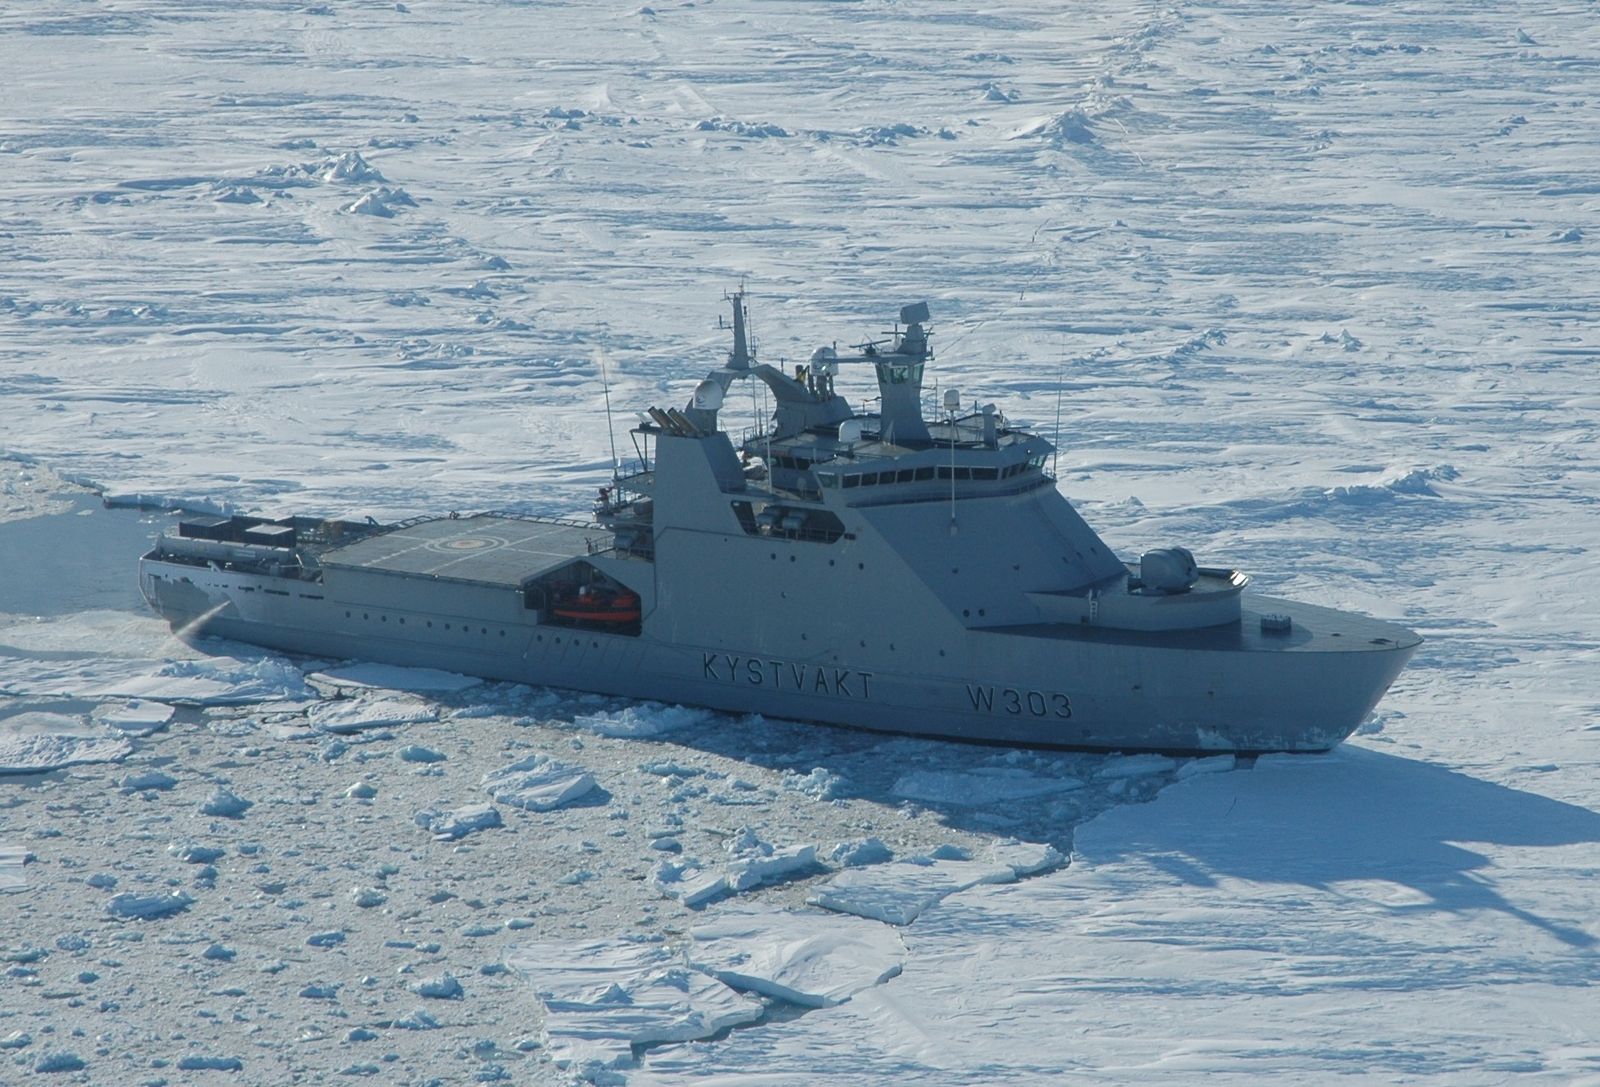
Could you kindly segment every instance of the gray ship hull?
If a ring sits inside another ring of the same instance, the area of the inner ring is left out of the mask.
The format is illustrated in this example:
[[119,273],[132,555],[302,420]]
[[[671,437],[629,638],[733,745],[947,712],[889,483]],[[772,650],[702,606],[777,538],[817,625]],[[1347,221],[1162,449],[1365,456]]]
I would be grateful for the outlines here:
[[[154,552],[142,562],[141,584],[151,605],[187,636],[216,636],[299,654],[444,669],[494,679],[883,731],[982,742],[1103,750],[1185,752],[1325,751],[1343,740],[1366,718],[1421,640],[1393,624],[1262,596],[1236,623],[1200,631],[1093,633],[1060,624],[964,630],[944,649],[881,642],[803,655],[766,652],[729,641],[681,644],[605,630],[546,625],[525,608],[428,607],[441,584],[428,576],[396,575],[378,591],[340,593],[336,576],[322,583],[166,561]],[[1259,613],[1290,618],[1292,634],[1278,637],[1259,631]]]
[[[1244,595],[1249,578],[1231,569],[1201,567],[1183,547],[1150,549],[1136,562],[1122,562],[1069,505],[1047,468],[1054,447],[986,404],[963,411],[956,390],[945,390],[942,418],[925,418],[921,390],[930,351],[927,305],[906,306],[890,340],[865,343],[853,358],[824,347],[791,373],[755,360],[740,296],[733,296],[734,349],[682,409],[650,407],[632,433],[639,462],[600,491],[592,524],[493,514],[368,525],[313,519],[211,518],[183,522],[141,561],[145,597],[182,632],[223,636],[297,653],[447,669],[478,676],[863,728],[976,741],[1128,751],[1323,751],[1359,727],[1421,641],[1409,630],[1349,613]],[[777,405],[768,426],[734,446],[717,413],[735,383],[762,383]],[[878,379],[876,410],[856,412],[834,386],[841,362],[872,368]]]

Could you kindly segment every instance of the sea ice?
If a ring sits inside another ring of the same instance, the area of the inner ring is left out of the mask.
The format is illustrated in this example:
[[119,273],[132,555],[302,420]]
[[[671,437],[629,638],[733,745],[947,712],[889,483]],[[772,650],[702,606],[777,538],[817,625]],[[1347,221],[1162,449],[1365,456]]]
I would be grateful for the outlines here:
[[127,740],[117,737],[92,737],[43,733],[21,734],[2,732],[0,736],[0,773],[37,773],[74,765],[121,761],[133,752]]
[[762,840],[749,828],[743,828],[724,844],[729,857],[725,869],[725,877],[730,889],[736,893],[814,870],[817,866],[814,845],[803,845],[778,848]]
[[482,679],[430,668],[408,667],[368,662],[357,662],[321,670],[306,674],[306,680],[316,685],[341,689],[358,688],[375,688],[399,691],[422,692],[455,692],[481,685]]
[[547,811],[562,807],[590,792],[598,785],[593,775],[583,767],[562,762],[541,754],[535,754],[483,775],[482,786],[499,802],[532,811]]
[[424,998],[454,1000],[462,999],[464,992],[461,983],[451,974],[447,972],[440,975],[418,980],[407,985],[411,991]]
[[33,1063],[33,1071],[37,1073],[71,1072],[84,1070],[87,1066],[86,1062],[75,1053],[70,1051],[54,1050],[43,1054]]
[[688,908],[694,909],[729,892],[730,888],[726,876],[721,872],[705,870],[695,864],[680,865],[667,861],[661,861],[651,871],[651,883],[663,896],[676,899]]
[[95,721],[124,735],[139,736],[150,735],[167,726],[175,711],[173,706],[159,702],[135,699],[116,707],[106,706],[98,707],[92,716]]
[[154,770],[123,777],[119,782],[120,787],[126,792],[161,791],[169,790],[178,783],[178,778],[159,770]]
[[740,906],[721,909],[691,930],[693,942],[688,951],[691,964],[732,986],[753,991],[807,1007],[823,1007],[841,1004],[861,989],[877,985],[899,974],[907,954],[897,929],[874,921],[814,911],[779,910]]
[[893,853],[886,844],[875,837],[838,842],[829,853],[830,860],[843,867],[856,867],[884,863],[893,859]]
[[307,711],[307,719],[312,726],[324,732],[339,734],[438,720],[438,707],[420,698],[405,694],[374,694],[316,703]]
[[851,868],[838,873],[818,888],[808,901],[824,908],[899,925],[909,925],[925,910],[952,894],[979,884],[1015,882],[1018,872],[1004,860],[991,863],[962,860],[916,860],[912,859],[864,868]]
[[167,916],[188,908],[195,900],[183,891],[167,893],[140,894],[129,892],[116,895],[107,901],[105,909],[111,916],[124,919],[152,919]]
[[651,738],[684,728],[705,723],[716,716],[712,711],[675,705],[646,702],[630,705],[615,712],[602,715],[582,715],[574,717],[574,724],[599,735],[616,738]]
[[1066,859],[1062,853],[1048,844],[1023,842],[1012,839],[1002,839],[992,843],[989,852],[994,861],[1011,869],[1016,877],[1021,878],[1041,873],[1060,866]]
[[241,818],[253,806],[253,802],[240,797],[227,787],[219,785],[199,807],[202,814],[218,817],[236,819]]
[[1107,758],[1094,772],[1095,780],[1111,780],[1159,774],[1171,771],[1177,767],[1178,761],[1167,756],[1148,753],[1116,756]]
[[557,1065],[588,1079],[631,1061],[634,1046],[709,1037],[730,1027],[754,1021],[764,1013],[761,1002],[741,995],[712,977],[686,966],[681,956],[655,945],[608,941],[584,943],[548,942],[508,948],[504,963],[528,981],[546,1009],[542,1041]]
[[27,884],[25,865],[30,855],[28,851],[21,846],[10,843],[0,842],[0,892],[9,891],[17,891],[25,889]]
[[414,816],[415,824],[434,835],[437,840],[453,840],[462,838],[476,831],[502,826],[502,819],[497,808],[490,804],[466,805],[453,811],[443,812],[430,809],[419,811]]
[[223,848],[206,846],[187,840],[173,841],[168,847],[167,852],[184,863],[197,864],[210,864],[226,854]]
[[1078,789],[1082,784],[1078,779],[1041,776],[1020,768],[1003,767],[982,767],[968,771],[945,771],[919,770],[903,775],[896,780],[891,790],[895,796],[930,803],[967,807],[981,807],[1009,800],[1015,800]]

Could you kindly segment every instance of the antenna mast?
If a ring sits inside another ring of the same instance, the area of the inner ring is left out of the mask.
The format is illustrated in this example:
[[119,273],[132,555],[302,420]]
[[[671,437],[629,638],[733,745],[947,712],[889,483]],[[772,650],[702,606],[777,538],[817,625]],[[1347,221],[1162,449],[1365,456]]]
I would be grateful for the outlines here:
[[606,354],[603,348],[597,348],[597,357],[601,373],[604,398],[608,427],[608,435],[613,473],[613,485],[617,484],[620,479],[619,462],[617,457],[611,403],[609,395],[609,380],[607,370]]
[[1056,409],[1055,428],[1053,440],[1052,463],[1052,474],[1059,480],[1058,464],[1059,460],[1059,437],[1061,421],[1063,367],[1058,367],[1058,393]]

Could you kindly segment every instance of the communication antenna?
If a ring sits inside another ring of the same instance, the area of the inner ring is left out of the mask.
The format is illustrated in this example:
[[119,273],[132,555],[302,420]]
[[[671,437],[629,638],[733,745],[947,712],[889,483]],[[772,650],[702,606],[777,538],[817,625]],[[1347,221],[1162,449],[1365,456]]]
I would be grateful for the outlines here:
[[603,347],[596,346],[596,356],[601,374],[608,429],[608,435],[613,473],[613,486],[620,480],[619,462],[617,457],[611,406],[606,352]]
[[1058,367],[1058,393],[1056,409],[1055,430],[1053,440],[1052,465],[1052,473],[1059,481],[1059,471],[1058,471],[1061,417],[1063,385],[1062,384],[1064,367]]
[[956,510],[956,443],[959,431],[956,421],[956,414],[960,406],[959,389],[951,388],[944,391],[944,403],[950,428],[950,498],[951,508],[949,530],[952,535],[956,534],[958,528]]

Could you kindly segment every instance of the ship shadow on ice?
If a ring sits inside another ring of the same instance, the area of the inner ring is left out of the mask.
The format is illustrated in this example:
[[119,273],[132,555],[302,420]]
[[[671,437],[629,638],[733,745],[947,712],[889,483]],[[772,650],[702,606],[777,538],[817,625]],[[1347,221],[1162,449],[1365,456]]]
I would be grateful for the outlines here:
[[[782,787],[798,804],[804,798],[877,808],[873,833],[889,838],[902,814],[927,813],[953,831],[991,838],[1009,838],[1051,845],[1065,855],[1071,851],[1074,831],[1089,819],[1116,805],[1149,801],[1174,780],[1187,759],[1148,754],[1134,755],[963,742],[756,716],[735,716],[706,711],[709,720],[657,738],[648,750],[675,749],[674,761],[692,763],[694,751],[782,775]],[[783,805],[783,794],[768,798],[767,805]]]
[[1333,753],[1315,757],[1273,756],[1262,758],[1251,772],[1213,777],[1196,788],[1175,790],[1162,796],[1163,817],[1118,820],[1083,845],[1082,858],[1094,865],[1141,859],[1178,882],[1202,888],[1227,877],[1268,885],[1290,884],[1359,897],[1363,885],[1385,884],[1411,891],[1383,908],[1394,916],[1438,912],[1462,915],[1489,910],[1520,921],[1577,950],[1592,951],[1600,942],[1571,921],[1582,915],[1577,897],[1570,920],[1538,915],[1502,894],[1500,884],[1516,885],[1516,866],[1495,857],[1503,848],[1557,848],[1600,843],[1600,812],[1413,759],[1348,744]]

